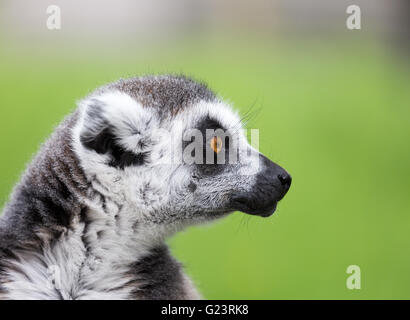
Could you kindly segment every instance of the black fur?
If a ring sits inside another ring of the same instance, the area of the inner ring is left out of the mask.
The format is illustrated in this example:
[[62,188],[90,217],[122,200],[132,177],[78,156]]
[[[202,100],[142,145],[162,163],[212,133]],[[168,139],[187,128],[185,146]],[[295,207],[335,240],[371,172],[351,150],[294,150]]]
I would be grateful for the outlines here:
[[161,246],[151,250],[150,254],[140,260],[131,267],[132,272],[141,284],[136,291],[132,292],[136,299],[151,300],[155,299],[162,300],[174,300],[183,299],[185,296],[183,276],[181,270],[181,265],[171,256],[167,247],[165,246]]

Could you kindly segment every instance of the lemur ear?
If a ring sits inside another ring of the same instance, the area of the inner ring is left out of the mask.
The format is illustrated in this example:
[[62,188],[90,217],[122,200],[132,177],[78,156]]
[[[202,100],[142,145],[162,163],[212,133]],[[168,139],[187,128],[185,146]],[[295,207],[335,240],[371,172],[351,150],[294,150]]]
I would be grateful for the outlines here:
[[146,142],[149,129],[147,126],[151,121],[151,116],[142,110],[140,106],[128,96],[121,94],[113,94],[95,98],[89,99],[83,103],[83,116],[82,127],[80,133],[80,140],[83,146],[87,149],[92,150],[100,154],[106,154],[110,156],[110,161],[108,165],[121,168],[133,165],[140,165],[145,163],[148,155],[147,144]]
[[82,130],[80,134],[80,140],[83,145],[87,148],[95,151],[100,154],[103,154],[108,152],[114,142],[114,136],[108,122],[105,118],[102,111],[101,102],[93,99],[87,106],[84,115],[83,126]]

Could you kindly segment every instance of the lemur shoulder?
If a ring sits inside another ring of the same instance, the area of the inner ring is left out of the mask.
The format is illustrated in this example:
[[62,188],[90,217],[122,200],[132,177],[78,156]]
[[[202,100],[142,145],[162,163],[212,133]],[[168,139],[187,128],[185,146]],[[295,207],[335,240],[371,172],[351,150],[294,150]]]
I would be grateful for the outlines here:
[[[183,76],[150,76],[121,80],[98,89],[79,102],[77,109],[62,122],[33,159],[15,188],[0,218],[0,299],[197,299],[201,297],[179,264],[170,254],[165,242],[166,238],[187,226],[220,218],[236,210],[255,215],[269,216],[289,188],[291,179],[287,172],[250,147],[241,129],[241,119],[231,108],[204,85]],[[234,140],[239,154],[247,153],[246,160],[227,164],[202,162],[172,161],[191,140],[185,138],[185,132],[193,127],[205,137],[194,145],[208,152],[209,144],[205,134],[206,129],[220,129],[229,133],[222,139],[218,138],[218,148],[213,151],[228,154],[228,141]],[[50,270],[58,270],[58,283],[50,284]]]

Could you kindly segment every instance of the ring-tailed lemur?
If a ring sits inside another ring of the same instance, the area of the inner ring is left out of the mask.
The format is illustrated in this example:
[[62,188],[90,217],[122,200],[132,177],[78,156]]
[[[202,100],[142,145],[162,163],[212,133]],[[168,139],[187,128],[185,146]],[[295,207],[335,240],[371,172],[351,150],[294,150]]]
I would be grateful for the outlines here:
[[[77,110],[67,117],[41,149],[27,169],[5,208],[0,221],[0,299],[196,299],[199,295],[177,261],[172,258],[164,242],[165,238],[186,226],[222,217],[236,210],[260,216],[269,216],[290,187],[291,178],[287,172],[250,147],[241,129],[241,118],[204,85],[183,76],[148,76],[119,81],[100,88],[79,103]],[[246,151],[246,161],[223,163],[208,161],[171,161],[173,155],[178,154],[193,141],[185,138],[184,132],[191,128],[202,134],[209,129],[226,130],[228,137],[221,138],[218,134],[197,140],[190,156],[205,155],[227,154],[234,147],[228,145],[232,137],[236,144],[236,153],[242,154]]]

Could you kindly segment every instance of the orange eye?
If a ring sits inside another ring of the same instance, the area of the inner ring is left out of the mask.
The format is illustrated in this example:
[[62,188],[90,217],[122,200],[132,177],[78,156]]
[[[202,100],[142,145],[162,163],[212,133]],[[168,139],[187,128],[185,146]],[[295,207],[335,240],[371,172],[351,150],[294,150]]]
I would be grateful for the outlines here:
[[215,136],[211,139],[210,144],[210,146],[212,150],[216,153],[219,153],[222,149],[222,139],[220,137],[216,136]]

